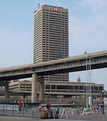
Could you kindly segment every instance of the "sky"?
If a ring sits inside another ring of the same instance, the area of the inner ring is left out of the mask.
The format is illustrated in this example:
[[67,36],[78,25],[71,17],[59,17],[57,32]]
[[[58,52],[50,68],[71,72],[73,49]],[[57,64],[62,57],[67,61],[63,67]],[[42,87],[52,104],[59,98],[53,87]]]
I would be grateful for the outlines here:
[[[79,55],[83,55],[86,50],[88,54],[89,53],[98,52],[100,51],[107,50],[107,18],[107,0],[0,0],[0,68],[10,67],[29,64],[33,63],[33,58],[34,36],[34,11],[38,8],[38,4],[42,5],[45,4],[57,6],[60,6],[69,10],[69,57]],[[90,70],[91,74],[88,73],[88,76],[87,81],[99,84],[104,84],[105,91],[106,89],[107,91],[107,68],[102,68],[104,69]],[[69,81],[74,82],[76,82],[79,75],[81,82],[86,82],[86,71],[78,71],[80,72],[70,73],[69,76]]]

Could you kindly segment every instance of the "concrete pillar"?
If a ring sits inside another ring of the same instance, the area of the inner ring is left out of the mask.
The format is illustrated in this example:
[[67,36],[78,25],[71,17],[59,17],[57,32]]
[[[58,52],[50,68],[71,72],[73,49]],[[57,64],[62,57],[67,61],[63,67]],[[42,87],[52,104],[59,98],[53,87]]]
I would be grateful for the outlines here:
[[4,93],[5,99],[8,99],[9,97],[9,83],[7,81],[4,86],[5,86],[5,89]]
[[35,103],[37,99],[37,81],[38,79],[37,74],[33,73],[32,76],[32,87],[31,100],[32,103]]
[[44,98],[44,78],[43,77],[39,77],[38,81],[39,79],[39,88],[40,86],[39,91],[39,100],[43,100]]

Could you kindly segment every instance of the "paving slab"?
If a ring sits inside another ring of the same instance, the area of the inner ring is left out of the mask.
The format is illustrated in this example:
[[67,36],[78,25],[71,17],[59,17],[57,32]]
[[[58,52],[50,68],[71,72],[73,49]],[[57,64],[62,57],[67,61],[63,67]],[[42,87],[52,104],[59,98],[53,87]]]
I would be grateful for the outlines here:
[[84,116],[80,115],[75,115],[69,114],[67,119],[65,114],[64,116],[63,114],[62,118],[58,119],[41,119],[40,116],[40,112],[33,112],[33,113],[32,115],[32,110],[30,110],[30,111],[26,113],[23,115],[22,114],[18,114],[17,112],[12,113],[12,111],[6,112],[4,112],[8,114],[3,114],[5,113],[1,112],[0,117],[0,121],[59,121],[57,120],[62,121],[70,121],[68,120],[73,121],[107,121],[107,113],[103,114],[102,113],[102,112],[97,113],[93,114],[85,115]]
[[60,119],[43,119],[32,117],[34,118],[28,117],[21,117],[15,116],[17,117],[13,116],[0,116],[0,121],[107,121],[107,114],[95,114],[95,115],[81,116],[77,115],[79,116],[69,116],[68,118],[64,117],[63,117]]
[[78,120],[64,119],[43,119],[35,118],[21,117],[14,117],[4,116],[0,116],[0,121],[68,121],[66,120],[75,121],[85,121],[83,120]]

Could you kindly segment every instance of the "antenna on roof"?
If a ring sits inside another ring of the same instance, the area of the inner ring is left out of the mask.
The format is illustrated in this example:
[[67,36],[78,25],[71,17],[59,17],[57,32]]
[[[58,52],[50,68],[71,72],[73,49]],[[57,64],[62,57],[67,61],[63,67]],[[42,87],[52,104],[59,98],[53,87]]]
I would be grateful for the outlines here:
[[40,3],[38,3],[38,9],[40,7]]

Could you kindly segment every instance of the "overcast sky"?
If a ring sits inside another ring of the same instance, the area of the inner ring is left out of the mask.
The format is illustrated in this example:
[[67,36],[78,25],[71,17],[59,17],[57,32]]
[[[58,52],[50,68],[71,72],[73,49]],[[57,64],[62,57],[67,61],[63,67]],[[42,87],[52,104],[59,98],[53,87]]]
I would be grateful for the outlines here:
[[[33,63],[33,51],[34,41],[33,37],[34,33],[34,12],[38,7],[38,3],[42,5],[43,4],[45,4],[59,6],[66,8],[69,10],[69,56],[72,56],[84,54],[85,50],[88,53],[96,52],[100,51],[107,50],[107,18],[107,0],[0,0],[0,68],[9,67],[27,64]],[[106,69],[92,70],[91,73],[91,82],[99,83],[101,84],[105,84],[105,88],[107,91],[107,69],[105,68]],[[70,81],[77,81],[78,76],[80,76],[82,82],[86,82],[86,72],[84,71],[82,72],[70,73]],[[88,81],[90,81],[90,76],[88,76]]]

